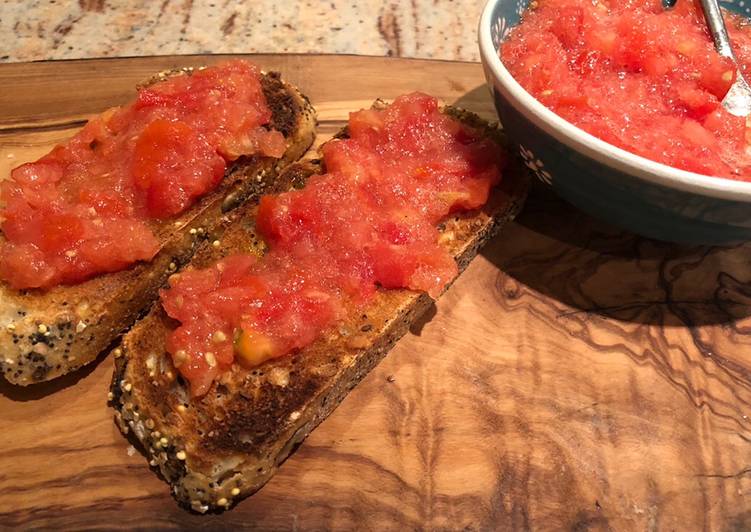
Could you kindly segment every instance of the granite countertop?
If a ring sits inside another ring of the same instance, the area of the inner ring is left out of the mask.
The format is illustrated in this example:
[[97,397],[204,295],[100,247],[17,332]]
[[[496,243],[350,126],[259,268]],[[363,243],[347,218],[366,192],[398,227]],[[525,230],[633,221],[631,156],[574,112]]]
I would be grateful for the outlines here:
[[305,1],[251,0],[0,0],[0,30],[5,37],[0,57],[3,62],[81,58],[202,53],[344,53],[475,61],[479,59],[476,41],[476,26],[485,0],[414,0],[410,2],[360,1]]

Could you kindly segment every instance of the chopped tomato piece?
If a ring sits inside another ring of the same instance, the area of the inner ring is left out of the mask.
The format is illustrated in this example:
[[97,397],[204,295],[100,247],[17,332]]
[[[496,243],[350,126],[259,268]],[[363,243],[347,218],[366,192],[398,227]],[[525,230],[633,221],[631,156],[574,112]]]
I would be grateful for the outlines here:
[[10,287],[17,288],[42,286],[54,279],[55,271],[44,259],[44,253],[31,244],[21,244],[13,247],[5,246],[0,251],[0,274],[4,277],[11,277],[14,281]]
[[[133,163],[133,175],[136,187],[146,192],[146,204],[150,217],[167,217],[180,213],[196,199],[216,186],[221,179],[226,168],[225,160],[194,130],[183,122],[157,119],[146,127],[136,141]],[[176,184],[173,177],[177,173],[185,177]]]
[[273,358],[275,353],[278,349],[274,344],[272,339],[264,334],[260,334],[251,330],[246,331],[241,329],[235,344],[235,351],[241,364],[245,365],[252,368],[261,364],[267,360]]

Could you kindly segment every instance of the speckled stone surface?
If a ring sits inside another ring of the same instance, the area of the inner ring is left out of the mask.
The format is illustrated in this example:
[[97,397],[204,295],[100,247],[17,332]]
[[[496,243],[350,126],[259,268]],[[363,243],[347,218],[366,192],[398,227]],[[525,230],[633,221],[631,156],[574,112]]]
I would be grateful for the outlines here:
[[33,60],[201,53],[345,53],[462,60],[477,60],[476,27],[485,0],[421,0],[386,2],[373,0],[316,2],[312,1],[248,0],[0,0],[0,31],[4,42],[0,49],[0,61],[29,61]]

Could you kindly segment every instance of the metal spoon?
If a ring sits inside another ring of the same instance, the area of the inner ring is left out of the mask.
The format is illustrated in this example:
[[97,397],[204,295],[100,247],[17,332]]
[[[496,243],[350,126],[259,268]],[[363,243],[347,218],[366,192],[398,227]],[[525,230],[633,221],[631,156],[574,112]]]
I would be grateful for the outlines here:
[[751,88],[744,77],[742,73],[736,57],[732,49],[718,0],[701,0],[702,9],[717,51],[723,57],[729,58],[735,65],[737,74],[735,81],[722,101],[723,107],[730,113],[736,116],[744,117],[751,114]]

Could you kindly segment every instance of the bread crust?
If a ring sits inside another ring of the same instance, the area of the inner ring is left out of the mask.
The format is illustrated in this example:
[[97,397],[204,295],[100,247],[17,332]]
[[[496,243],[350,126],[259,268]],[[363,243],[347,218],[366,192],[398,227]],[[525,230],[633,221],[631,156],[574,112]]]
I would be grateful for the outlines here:
[[[426,294],[407,290],[381,290],[363,312],[350,317],[296,354],[274,359],[250,371],[234,366],[201,399],[191,399],[164,349],[164,337],[175,324],[156,302],[150,313],[125,336],[116,354],[110,400],[116,411],[116,421],[124,433],[132,433],[141,443],[151,461],[171,486],[174,497],[183,505],[197,512],[227,509],[260,488],[311,430],[327,417],[348,393],[385,355],[432,302]],[[448,219],[441,226],[441,244],[455,257],[461,272],[477,253],[479,248],[520,211],[528,189],[527,172],[510,170],[483,209]],[[190,265],[198,268],[208,266],[223,256],[242,250],[258,250],[261,245],[253,231],[255,205],[236,212],[237,221],[226,232],[219,247],[201,246]],[[280,178],[288,185],[322,170],[319,160],[293,163]],[[443,111],[499,140],[500,132],[471,113],[448,107]]]
[[[280,159],[264,157],[244,157],[234,162],[219,186],[182,214],[159,225],[155,231],[161,245],[155,257],[148,263],[140,262],[123,271],[100,275],[76,285],[60,285],[47,290],[14,290],[4,283],[0,283],[0,375],[13,384],[25,385],[56,378],[91,362],[108,347],[147,309],[170,274],[188,261],[202,241],[219,238],[225,226],[223,218],[246,199],[277,191],[277,174],[285,166],[301,157],[315,139],[315,112],[309,101],[299,90],[283,81],[278,73],[263,73],[262,86],[272,114],[271,126],[284,134],[287,141],[287,150]],[[147,85],[177,74],[190,73],[190,69],[157,74]]]

